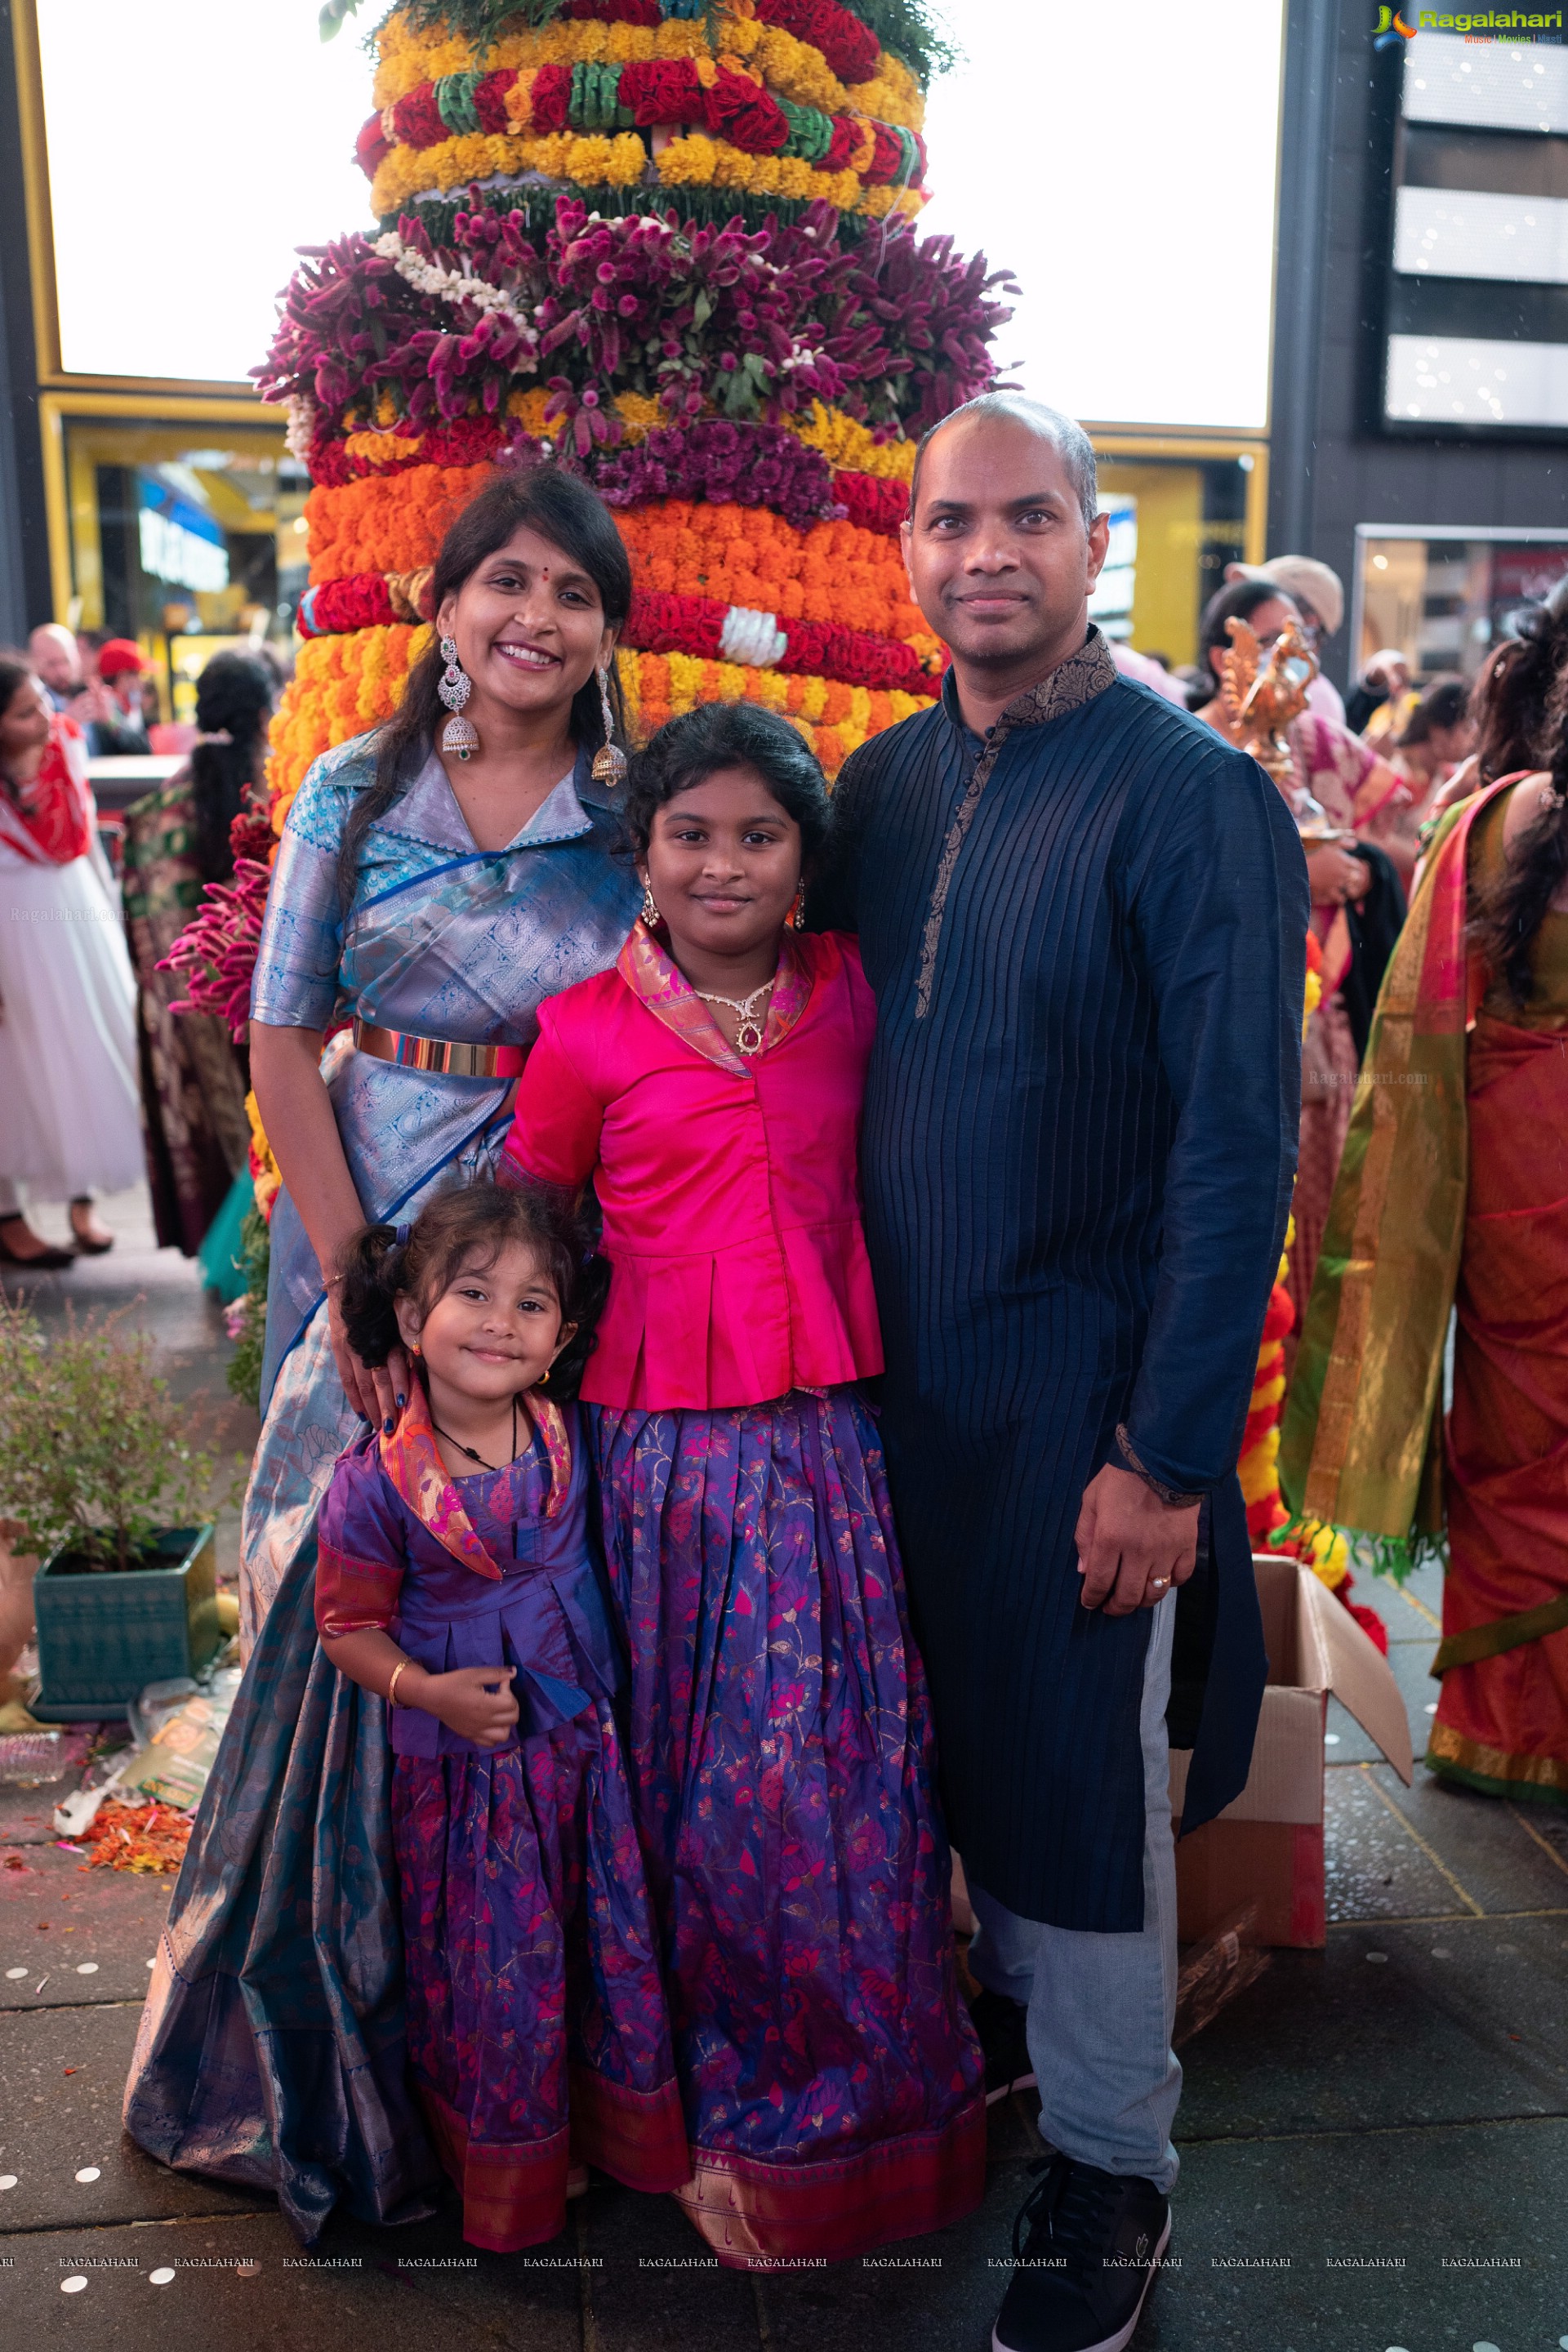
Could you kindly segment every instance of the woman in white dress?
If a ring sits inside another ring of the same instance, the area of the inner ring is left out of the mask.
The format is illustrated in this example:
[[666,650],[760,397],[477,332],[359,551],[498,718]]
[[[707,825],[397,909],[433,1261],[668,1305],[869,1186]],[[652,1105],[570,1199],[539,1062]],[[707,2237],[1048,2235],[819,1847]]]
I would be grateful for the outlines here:
[[95,813],[81,730],[68,717],[54,713],[26,656],[0,651],[0,1262],[37,1271],[71,1265],[74,1253],[53,1248],[33,1231],[24,1213],[24,1193],[68,1202],[77,1249],[97,1254],[112,1244],[93,1211],[92,1193],[124,1190],[142,1180],[143,1167],[134,1029],[135,988],[116,898],[97,844]]

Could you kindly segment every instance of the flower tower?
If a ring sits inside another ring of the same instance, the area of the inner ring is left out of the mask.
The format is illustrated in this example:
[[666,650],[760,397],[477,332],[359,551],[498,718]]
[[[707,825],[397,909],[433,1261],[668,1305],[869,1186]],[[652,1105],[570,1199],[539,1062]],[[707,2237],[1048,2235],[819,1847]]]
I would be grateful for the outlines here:
[[[377,225],[308,255],[291,286],[260,388],[289,411],[289,446],[308,467],[310,583],[298,618],[306,643],[272,730],[271,816],[275,831],[312,759],[388,716],[428,625],[428,572],[446,526],[497,463],[559,462],[592,480],[614,509],[631,558],[637,594],[617,664],[634,736],[701,700],[751,698],[789,716],[833,776],[854,746],[925,705],[939,686],[942,652],[909,598],[897,537],[920,432],[994,380],[987,343],[1008,312],[992,298],[1003,280],[912,228],[924,199],[923,79],[945,53],[911,0],[402,0],[374,34],[376,110],[356,142]],[[324,31],[358,3],[329,0]]]

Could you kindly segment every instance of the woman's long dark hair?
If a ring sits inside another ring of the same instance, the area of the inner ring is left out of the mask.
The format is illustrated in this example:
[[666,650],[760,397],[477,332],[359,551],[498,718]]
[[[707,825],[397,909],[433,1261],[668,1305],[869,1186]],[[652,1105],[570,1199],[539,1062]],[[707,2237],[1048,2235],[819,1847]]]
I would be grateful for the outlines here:
[[[484,561],[504,546],[520,528],[531,529],[564,552],[587,573],[599,592],[605,625],[621,627],[630,612],[632,580],[629,559],[608,508],[586,482],[545,462],[499,473],[458,516],[446,534],[433,571],[430,593],[433,611],[459,591]],[[411,669],[397,709],[377,736],[375,782],[356,797],[344,833],[339,865],[340,893],[346,904],[352,893],[359,850],[366,833],[407,791],[447,714],[437,690],[445,666],[437,635]],[[571,731],[575,746],[599,749],[605,740],[596,678],[588,678],[571,705]],[[616,662],[611,658],[609,692],[616,734],[625,737],[625,718]]]
[[1472,689],[1470,708],[1478,726],[1477,761],[1480,782],[1487,785],[1511,772],[1538,765],[1542,756],[1542,740],[1547,725],[1547,701],[1568,649],[1568,582],[1561,583],[1545,604],[1523,616],[1517,636],[1507,641],[1485,662]]
[[1568,878],[1568,641],[1565,637],[1556,675],[1545,698],[1543,723],[1533,762],[1527,756],[1513,764],[1544,766],[1550,772],[1555,796],[1517,840],[1501,881],[1482,899],[1471,931],[1474,942],[1519,1009],[1528,1005],[1536,986],[1531,960],[1536,935],[1556,893]]
[[198,742],[189,757],[195,808],[197,860],[204,882],[221,883],[232,878],[234,861],[229,829],[246,803],[247,790],[261,783],[266,745],[265,729],[276,694],[276,679],[268,664],[258,656],[226,651],[214,656],[202,671],[197,686],[196,722],[204,734],[227,733],[230,742]]

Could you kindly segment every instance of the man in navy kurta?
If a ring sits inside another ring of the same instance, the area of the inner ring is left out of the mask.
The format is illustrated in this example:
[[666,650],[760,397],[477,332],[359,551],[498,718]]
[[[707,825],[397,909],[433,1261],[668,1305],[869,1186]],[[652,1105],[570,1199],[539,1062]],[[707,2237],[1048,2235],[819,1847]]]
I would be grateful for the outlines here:
[[1023,2013],[1054,2164],[1029,2201],[1033,2257],[1016,2273],[994,2340],[1003,2352],[1097,2352],[1126,2343],[1167,2234],[1179,2068],[1169,2048],[1175,1985],[1175,1907],[1165,1722],[1180,1585],[1182,1680],[1200,1686],[1184,1827],[1217,1812],[1245,1784],[1266,1666],[1236,1463],[1294,1178],[1308,890],[1300,843],[1281,797],[1259,766],[1167,702],[1119,677],[1086,607],[1105,549],[1089,446],[1077,427],[1026,401],[994,394],[945,419],[922,446],[906,546],[916,599],[954,657],[939,704],[858,751],[838,783],[837,842],[812,919],[857,931],[879,1011],[861,1145],[867,1226],[887,1347],[882,1423],[917,1630],[933,1694],[945,1802],[981,1923],[971,1962],[985,1988],[976,2018],[992,2042]]

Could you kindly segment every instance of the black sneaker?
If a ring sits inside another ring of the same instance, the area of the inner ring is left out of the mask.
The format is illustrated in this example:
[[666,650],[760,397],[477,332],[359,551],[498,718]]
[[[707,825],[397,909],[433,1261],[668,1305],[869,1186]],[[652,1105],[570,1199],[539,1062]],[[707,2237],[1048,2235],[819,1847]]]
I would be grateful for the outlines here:
[[1040,2178],[1016,2217],[1014,2231],[1015,2271],[992,2337],[993,2352],[1124,2352],[1171,2235],[1168,2202],[1147,2179],[1115,2176],[1058,2154],[1030,2168]]
[[1036,2088],[1037,2077],[1026,2048],[1026,2006],[984,1987],[970,2006],[970,2013],[985,2061],[985,2095],[988,2106],[1016,2090]]

